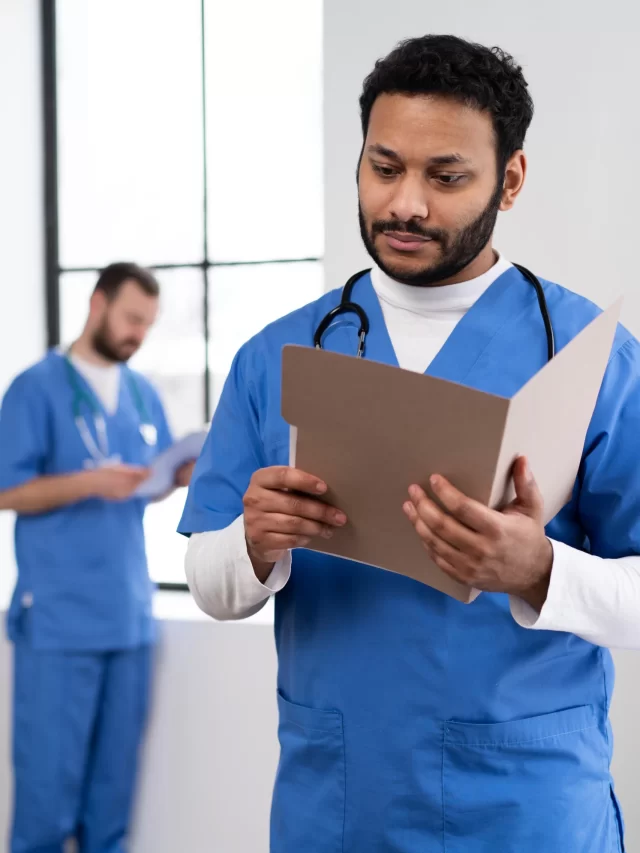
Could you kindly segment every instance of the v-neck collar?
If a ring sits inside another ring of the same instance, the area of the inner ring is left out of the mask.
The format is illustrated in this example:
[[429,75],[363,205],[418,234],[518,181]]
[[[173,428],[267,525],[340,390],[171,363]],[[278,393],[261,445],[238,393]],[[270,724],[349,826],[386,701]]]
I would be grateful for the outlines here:
[[117,400],[117,404],[115,410],[111,411],[106,407],[101,395],[97,393],[93,385],[76,362],[76,359],[71,358],[69,353],[58,347],[53,351],[55,355],[59,357],[63,365],[67,363],[66,368],[73,370],[77,381],[79,385],[83,390],[85,395],[91,400],[96,408],[96,413],[98,413],[107,421],[115,419],[122,410],[125,399],[126,390],[124,386],[127,384],[124,380],[124,367],[120,366],[118,373],[119,373]]
[[[425,372],[429,375],[476,387],[482,386],[482,380],[476,381],[487,372],[479,369],[497,346],[494,355],[499,356],[500,332],[505,328],[512,328],[514,321],[524,312],[535,309],[536,298],[534,290],[515,267],[510,267],[491,284],[458,323]],[[381,306],[372,284],[370,275],[366,274],[354,285],[353,298],[365,311],[369,319],[370,328],[366,343],[365,358],[397,366],[398,361],[384,319]],[[354,318],[340,325],[329,348],[352,355],[354,350],[353,327],[358,318]]]

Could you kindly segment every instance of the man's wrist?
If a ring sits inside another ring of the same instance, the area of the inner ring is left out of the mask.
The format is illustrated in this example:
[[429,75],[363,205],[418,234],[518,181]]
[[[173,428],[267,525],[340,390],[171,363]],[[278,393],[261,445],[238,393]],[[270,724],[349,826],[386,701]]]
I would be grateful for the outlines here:
[[269,562],[265,561],[255,554],[247,538],[245,537],[247,552],[254,570],[256,576],[260,583],[265,584],[275,565],[275,562]]
[[76,497],[80,500],[86,500],[92,498],[97,497],[96,480],[95,471],[91,470],[83,470],[72,475],[76,489]]
[[553,563],[553,547],[549,539],[545,537],[544,545],[540,559],[540,564],[542,567],[542,573],[537,580],[525,588],[517,592],[517,595],[534,609],[538,613],[540,613],[546,601],[549,589],[550,582]]

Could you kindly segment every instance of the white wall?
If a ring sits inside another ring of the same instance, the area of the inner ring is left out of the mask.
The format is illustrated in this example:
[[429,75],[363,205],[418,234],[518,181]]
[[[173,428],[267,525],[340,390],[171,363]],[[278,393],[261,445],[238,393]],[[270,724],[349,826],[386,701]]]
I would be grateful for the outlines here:
[[247,623],[215,623],[205,617],[200,620],[185,612],[182,618],[163,620],[153,711],[141,775],[132,853],[268,853],[270,799],[277,761],[276,656],[270,612]]
[[[632,165],[640,134],[640,112],[637,108],[637,46],[640,35],[640,7],[625,0],[612,0],[604,8],[593,0],[543,0],[526,4],[503,0],[450,0],[446,3],[407,0],[395,6],[383,0],[325,0],[324,15],[325,43],[325,189],[326,289],[337,287],[356,270],[370,265],[359,239],[355,169],[361,143],[358,102],[362,82],[377,58],[384,55],[401,39],[430,32],[450,33],[505,48],[520,60],[530,84],[536,109],[527,147],[530,168],[527,185],[514,211],[499,220],[497,245],[507,257],[606,306],[621,292],[625,293],[624,320],[637,336],[640,332],[640,289],[636,285],[638,230],[636,202],[640,195],[640,172]],[[616,743],[613,767],[628,826],[628,850],[640,849],[640,815],[637,810],[637,769],[640,764],[640,653],[616,654],[617,678],[612,714]]]

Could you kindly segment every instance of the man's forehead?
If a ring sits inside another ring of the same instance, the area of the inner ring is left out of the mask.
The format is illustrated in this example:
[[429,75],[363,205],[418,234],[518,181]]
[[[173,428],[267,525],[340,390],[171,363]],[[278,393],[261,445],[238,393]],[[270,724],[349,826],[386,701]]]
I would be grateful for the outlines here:
[[481,148],[493,147],[495,139],[492,122],[489,114],[449,98],[434,96],[395,94],[384,94],[376,100],[371,113],[365,148],[375,145],[401,156],[404,148],[422,149],[424,158],[449,158],[455,156],[462,160],[472,160]]
[[[432,155],[427,158],[428,165],[436,166],[457,165],[470,165],[473,159],[456,151],[452,152]],[[395,150],[379,143],[370,143],[365,150],[372,156],[378,156],[393,160],[402,160],[402,154]]]
[[152,300],[156,298],[153,294],[147,293],[135,279],[126,279],[116,293],[116,298],[122,299],[122,301],[145,300]]

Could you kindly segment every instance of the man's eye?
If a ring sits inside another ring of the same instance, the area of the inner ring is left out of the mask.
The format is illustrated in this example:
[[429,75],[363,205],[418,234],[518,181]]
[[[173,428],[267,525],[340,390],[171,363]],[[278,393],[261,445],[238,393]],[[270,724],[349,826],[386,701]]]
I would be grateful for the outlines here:
[[389,166],[385,166],[377,164],[373,164],[374,171],[383,177],[392,177],[397,174],[397,170],[394,168]]
[[461,182],[466,177],[463,175],[440,174],[436,176],[438,181],[445,185],[454,185]]

